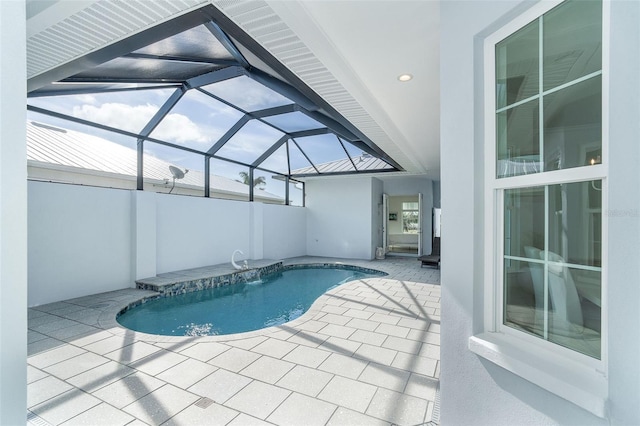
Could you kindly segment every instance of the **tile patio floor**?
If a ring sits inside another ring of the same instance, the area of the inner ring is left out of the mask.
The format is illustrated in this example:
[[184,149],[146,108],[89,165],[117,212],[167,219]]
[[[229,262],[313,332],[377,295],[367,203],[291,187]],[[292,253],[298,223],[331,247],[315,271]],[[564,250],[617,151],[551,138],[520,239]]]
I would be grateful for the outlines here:
[[[410,425],[427,424],[437,420],[436,392],[439,379],[440,274],[438,270],[421,266],[416,259],[389,257],[378,261],[342,261],[388,272],[389,276],[350,282],[323,295],[304,316],[281,326],[230,336],[186,337],[155,336],[123,329],[115,321],[115,314],[124,306],[150,292],[127,289],[29,308],[28,354],[28,410],[26,422],[30,425],[262,425]],[[337,259],[304,257],[289,259],[285,263],[341,261]]]

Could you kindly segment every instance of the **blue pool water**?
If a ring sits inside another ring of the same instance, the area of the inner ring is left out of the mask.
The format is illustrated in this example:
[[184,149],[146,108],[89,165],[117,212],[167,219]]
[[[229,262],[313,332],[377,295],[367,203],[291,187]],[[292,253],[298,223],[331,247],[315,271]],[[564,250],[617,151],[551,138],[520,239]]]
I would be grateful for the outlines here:
[[353,280],[384,275],[337,268],[308,268],[292,269],[263,276],[260,281],[253,283],[240,283],[153,300],[128,310],[116,319],[120,324],[130,329],[152,334],[189,336],[222,335],[249,331],[282,324],[297,318],[307,311],[316,299],[328,290],[336,286]]

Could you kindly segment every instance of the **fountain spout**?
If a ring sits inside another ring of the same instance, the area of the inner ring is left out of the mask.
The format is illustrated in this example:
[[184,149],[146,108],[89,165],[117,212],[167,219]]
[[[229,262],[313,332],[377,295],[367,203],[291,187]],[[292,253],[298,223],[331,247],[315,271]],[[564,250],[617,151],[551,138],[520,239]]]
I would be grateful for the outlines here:
[[246,260],[245,260],[243,265],[242,266],[237,264],[234,259],[236,254],[239,253],[240,255],[244,255],[244,253],[240,250],[239,249],[234,251],[231,257],[231,262],[233,266],[236,270],[248,269],[248,265]]

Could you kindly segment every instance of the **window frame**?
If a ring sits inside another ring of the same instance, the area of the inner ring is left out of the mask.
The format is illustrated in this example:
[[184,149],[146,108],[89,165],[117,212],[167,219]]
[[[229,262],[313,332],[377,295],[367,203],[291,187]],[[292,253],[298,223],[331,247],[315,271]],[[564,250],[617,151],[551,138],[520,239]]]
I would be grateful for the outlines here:
[[[485,38],[481,45],[483,85],[482,122],[484,129],[482,143],[484,147],[483,156],[484,171],[483,194],[484,206],[482,210],[484,227],[483,256],[483,316],[479,331],[469,339],[469,350],[601,417],[605,417],[608,394],[608,347],[607,256],[608,229],[606,215],[608,208],[608,176],[609,148],[608,138],[609,120],[607,107],[608,103],[609,31],[609,2],[603,0],[602,5],[602,163],[586,167],[577,167],[532,174],[511,176],[499,178],[496,172],[497,156],[496,131],[496,73],[495,50],[497,44],[528,24],[561,4],[563,0],[551,0],[537,3]],[[504,250],[504,189],[520,188],[587,181],[602,179],[602,191],[601,348],[601,356],[599,360],[503,324],[504,277],[503,272]]]

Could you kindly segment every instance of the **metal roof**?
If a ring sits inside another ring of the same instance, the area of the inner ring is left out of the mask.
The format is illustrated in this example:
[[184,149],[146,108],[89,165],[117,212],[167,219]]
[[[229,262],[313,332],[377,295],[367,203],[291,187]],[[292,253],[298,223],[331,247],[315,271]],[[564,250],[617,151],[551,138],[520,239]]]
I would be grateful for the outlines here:
[[[137,172],[137,153],[135,149],[86,133],[56,127],[28,120],[26,128],[27,132],[27,159],[30,166],[47,165],[61,166],[79,172],[89,171],[107,174],[125,176],[130,179],[135,179]],[[161,182],[172,181],[172,175],[168,166],[181,167],[159,159],[152,155],[144,153],[144,176],[146,180],[155,180]],[[210,179],[211,190],[215,192],[240,195],[248,198],[249,190],[248,185],[222,176],[211,174]],[[180,180],[179,185],[202,188],[204,183],[204,173],[197,170],[191,170]],[[283,202],[283,198],[263,190],[258,190],[256,194],[257,198],[266,200]]]

